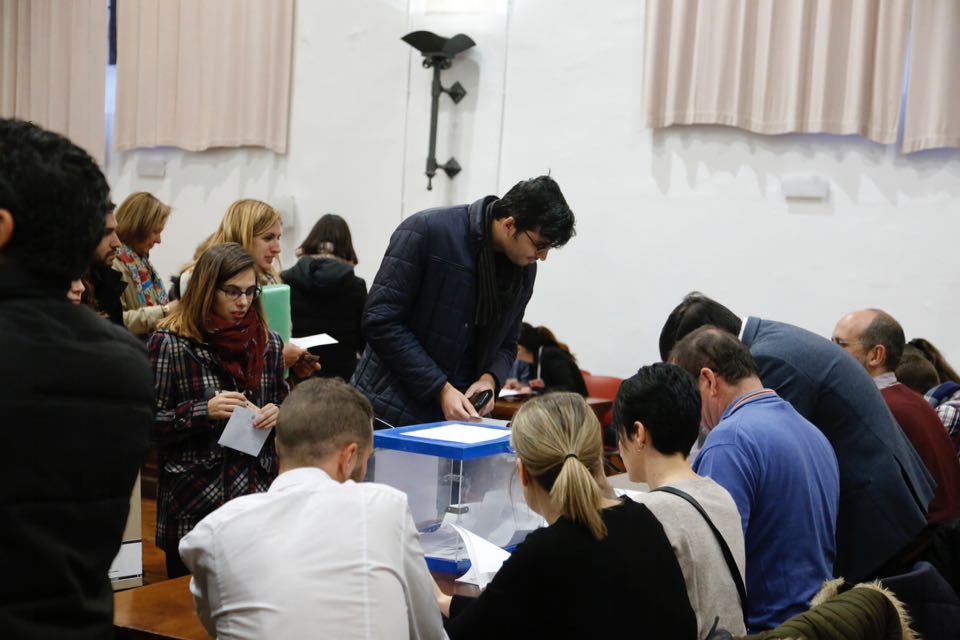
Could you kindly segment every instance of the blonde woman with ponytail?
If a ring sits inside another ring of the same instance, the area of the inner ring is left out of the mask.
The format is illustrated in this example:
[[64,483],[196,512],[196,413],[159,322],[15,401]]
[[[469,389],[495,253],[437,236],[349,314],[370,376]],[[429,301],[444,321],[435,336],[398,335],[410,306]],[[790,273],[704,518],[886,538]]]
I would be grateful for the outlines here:
[[548,394],[530,400],[515,414],[511,443],[517,455],[517,471],[527,505],[546,519],[548,527],[532,532],[505,563],[480,597],[446,596],[437,589],[437,598],[450,640],[474,638],[593,638],[611,634],[638,639],[696,639],[697,624],[687,596],[684,578],[663,528],[647,508],[628,499],[614,500],[604,496],[601,430],[597,417],[579,394],[565,392]]

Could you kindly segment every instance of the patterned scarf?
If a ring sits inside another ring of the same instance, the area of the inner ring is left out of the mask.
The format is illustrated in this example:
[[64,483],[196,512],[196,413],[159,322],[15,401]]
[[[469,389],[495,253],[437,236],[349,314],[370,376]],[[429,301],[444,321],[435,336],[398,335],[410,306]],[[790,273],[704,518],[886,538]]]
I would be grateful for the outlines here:
[[168,297],[162,281],[147,258],[140,256],[128,246],[122,245],[117,251],[117,260],[129,273],[140,307],[162,305],[168,303]]
[[264,368],[264,331],[259,315],[252,308],[238,324],[211,314],[206,323],[207,342],[216,354],[222,366],[237,382],[239,389],[245,391],[255,391],[259,389]]

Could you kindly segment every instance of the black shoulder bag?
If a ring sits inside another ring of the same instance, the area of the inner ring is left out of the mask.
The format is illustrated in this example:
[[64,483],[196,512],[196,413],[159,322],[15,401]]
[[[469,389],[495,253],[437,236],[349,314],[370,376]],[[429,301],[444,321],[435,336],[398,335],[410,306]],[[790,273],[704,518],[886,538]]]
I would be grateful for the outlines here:
[[[747,619],[747,599],[745,587],[741,578],[740,573],[729,547],[723,537],[701,505],[688,493],[670,486],[662,486],[650,491],[660,491],[672,494],[685,500],[699,512],[706,522],[716,538],[733,579],[739,595],[744,623]],[[718,620],[715,621],[709,637],[712,637],[717,625]]]

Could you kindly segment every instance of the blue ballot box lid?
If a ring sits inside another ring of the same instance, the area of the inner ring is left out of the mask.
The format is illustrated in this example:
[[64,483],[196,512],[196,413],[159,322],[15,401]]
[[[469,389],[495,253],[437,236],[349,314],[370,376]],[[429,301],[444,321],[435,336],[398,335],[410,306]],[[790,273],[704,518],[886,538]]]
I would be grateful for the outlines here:
[[[443,421],[391,429],[374,431],[374,447],[380,449],[389,449],[459,460],[469,460],[504,453],[513,453],[509,443],[510,429],[486,424],[451,421]],[[476,437],[484,437],[483,441],[469,442]],[[428,432],[432,435],[417,436],[418,432]]]

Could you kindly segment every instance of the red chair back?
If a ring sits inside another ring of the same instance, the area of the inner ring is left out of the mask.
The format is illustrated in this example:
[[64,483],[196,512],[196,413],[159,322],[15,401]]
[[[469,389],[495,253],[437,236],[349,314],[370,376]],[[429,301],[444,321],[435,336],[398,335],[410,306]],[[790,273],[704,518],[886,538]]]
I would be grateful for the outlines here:
[[[589,396],[606,399],[614,400],[623,380],[620,378],[609,376],[593,375],[582,371],[587,390]],[[601,420],[601,425],[606,428],[611,424],[612,418],[612,407]]]

